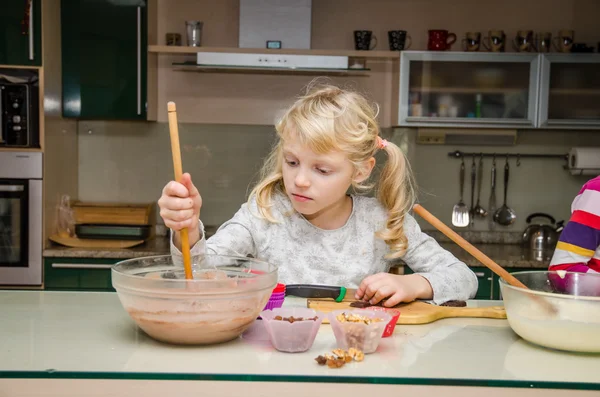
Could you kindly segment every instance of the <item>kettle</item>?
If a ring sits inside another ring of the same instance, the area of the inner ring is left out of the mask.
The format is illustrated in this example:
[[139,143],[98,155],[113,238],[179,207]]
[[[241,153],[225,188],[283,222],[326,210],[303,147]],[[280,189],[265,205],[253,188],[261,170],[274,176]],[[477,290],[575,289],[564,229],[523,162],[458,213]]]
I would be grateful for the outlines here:
[[[558,241],[558,239],[564,227],[564,221],[559,221],[558,224],[552,216],[544,213],[532,213],[526,219],[526,223],[530,225],[524,230],[522,238],[522,244],[527,248],[538,251],[544,250],[554,250]],[[539,217],[547,218],[550,222],[550,224],[545,223],[530,223],[535,218],[541,218]]]

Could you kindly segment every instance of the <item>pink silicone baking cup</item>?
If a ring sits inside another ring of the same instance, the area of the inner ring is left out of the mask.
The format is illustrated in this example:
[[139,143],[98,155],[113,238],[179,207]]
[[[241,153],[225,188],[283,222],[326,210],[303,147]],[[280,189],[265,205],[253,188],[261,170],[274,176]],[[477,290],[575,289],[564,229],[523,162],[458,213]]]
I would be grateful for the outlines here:
[[[325,316],[321,313],[312,309],[302,308],[276,308],[278,309],[260,312],[266,330],[269,335],[273,347],[279,351],[293,353],[306,351],[310,349],[320,328],[322,321]],[[316,316],[317,320],[296,321],[292,323],[280,320],[275,320],[275,316],[288,317],[292,316],[295,317],[311,318]]]

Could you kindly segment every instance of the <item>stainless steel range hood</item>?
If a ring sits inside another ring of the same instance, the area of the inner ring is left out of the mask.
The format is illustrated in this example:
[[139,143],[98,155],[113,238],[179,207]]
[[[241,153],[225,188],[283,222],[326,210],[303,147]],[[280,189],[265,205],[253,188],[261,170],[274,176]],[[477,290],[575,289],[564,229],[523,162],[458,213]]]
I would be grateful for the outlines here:
[[207,66],[247,67],[268,68],[297,69],[348,69],[349,57],[345,56],[295,55],[287,54],[265,53],[255,53],[251,54],[239,53],[207,52],[199,52],[197,55],[197,64]]

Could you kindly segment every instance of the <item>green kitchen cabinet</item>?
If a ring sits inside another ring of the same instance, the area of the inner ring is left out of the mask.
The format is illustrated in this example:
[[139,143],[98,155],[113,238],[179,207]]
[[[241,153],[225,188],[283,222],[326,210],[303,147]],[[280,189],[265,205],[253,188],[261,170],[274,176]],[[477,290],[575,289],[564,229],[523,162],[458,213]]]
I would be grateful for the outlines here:
[[[493,283],[493,299],[496,299],[501,300],[502,298],[500,291],[499,278],[500,277],[495,274],[492,275]],[[532,267],[525,268],[521,268],[515,267],[517,268],[509,268],[505,269],[510,273],[513,273],[527,271],[547,271],[547,267],[531,268]]]
[[61,27],[62,57],[63,117],[83,119],[122,120],[146,120],[147,86],[146,82],[147,68],[147,11],[146,2],[142,0],[61,0]]
[[[471,270],[476,274],[478,281],[478,289],[476,295],[474,299],[478,299],[485,300],[494,299],[494,289],[498,289],[493,283],[492,271],[485,267],[471,267]],[[404,274],[412,274],[414,273],[408,266],[404,266]]]
[[476,299],[488,300],[493,299],[494,287],[493,282],[492,271],[486,267],[470,267],[477,277],[478,281],[478,289],[475,298]]
[[[499,278],[496,274],[486,267],[469,267],[476,274],[478,281],[478,290],[474,299],[489,300],[501,300],[502,298],[500,293]],[[541,271],[548,270],[545,268],[505,268],[510,273],[525,271]],[[408,266],[404,266],[404,274],[410,274],[414,273]]]
[[41,32],[42,28],[41,22],[42,0],[3,0],[0,9],[0,65],[33,66],[41,66],[42,62],[42,36]]
[[66,290],[89,291],[115,291],[112,285],[110,267],[123,259],[85,258],[68,258],[48,257],[44,259],[44,288],[47,290]]

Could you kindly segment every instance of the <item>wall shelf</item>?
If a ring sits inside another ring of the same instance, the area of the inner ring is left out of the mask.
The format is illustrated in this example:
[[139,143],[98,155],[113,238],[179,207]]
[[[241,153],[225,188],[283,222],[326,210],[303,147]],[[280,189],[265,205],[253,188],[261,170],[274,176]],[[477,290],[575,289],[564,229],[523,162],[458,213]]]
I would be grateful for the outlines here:
[[551,94],[549,95],[600,95],[600,90],[598,89],[579,89],[557,88],[555,89],[550,89],[549,93]]
[[41,148],[22,147],[10,146],[0,146],[0,152],[42,152],[45,151]]
[[216,52],[229,53],[252,54],[287,54],[285,55],[341,56],[356,57],[374,59],[399,59],[400,55],[400,51],[365,51],[343,50],[331,50],[311,49],[307,50],[299,49],[281,49],[277,50],[273,49],[259,48],[255,49],[251,48],[221,47],[202,47],[180,46],[152,45],[148,45],[148,52],[151,53],[175,55],[193,55],[202,52]]
[[519,93],[526,92],[526,89],[518,88],[488,88],[466,87],[419,87],[418,89],[416,88],[410,90],[411,92],[418,93],[461,94],[500,94]]

